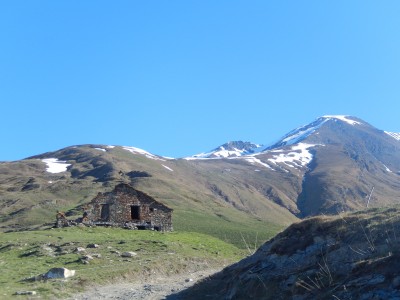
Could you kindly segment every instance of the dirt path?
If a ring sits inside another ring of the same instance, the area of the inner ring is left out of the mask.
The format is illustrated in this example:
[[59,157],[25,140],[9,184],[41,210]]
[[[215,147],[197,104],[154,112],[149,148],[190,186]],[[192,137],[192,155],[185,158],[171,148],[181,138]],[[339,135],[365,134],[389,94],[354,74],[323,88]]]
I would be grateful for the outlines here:
[[222,269],[212,269],[210,270],[204,270],[188,274],[184,274],[167,277],[160,277],[152,279],[150,282],[144,283],[129,283],[115,284],[104,286],[93,287],[82,293],[75,295],[68,299],[81,300],[109,299],[128,300],[134,299],[143,300],[157,300],[164,299],[168,296],[168,300],[180,299],[172,295],[193,285],[198,281],[221,270]]

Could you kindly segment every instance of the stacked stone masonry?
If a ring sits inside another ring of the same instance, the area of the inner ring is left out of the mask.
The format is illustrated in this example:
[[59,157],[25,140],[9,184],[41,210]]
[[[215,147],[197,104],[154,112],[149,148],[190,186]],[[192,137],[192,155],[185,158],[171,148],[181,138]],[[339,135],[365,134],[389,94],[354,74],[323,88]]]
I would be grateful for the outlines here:
[[122,226],[135,226],[141,229],[145,229],[149,228],[164,231],[172,231],[172,210],[141,191],[136,190],[132,187],[126,184],[118,184],[112,192],[104,193],[100,193],[90,202],[85,211],[85,217],[89,222],[111,224],[116,224]]
[[[83,216],[79,221],[84,224],[91,225],[98,225],[117,226],[135,229],[151,229],[161,231],[172,231],[172,209],[164,205],[148,195],[135,189],[127,184],[121,183],[115,187],[113,191],[105,193],[100,193],[85,207]],[[57,217],[57,227],[64,227],[62,223],[65,219]]]

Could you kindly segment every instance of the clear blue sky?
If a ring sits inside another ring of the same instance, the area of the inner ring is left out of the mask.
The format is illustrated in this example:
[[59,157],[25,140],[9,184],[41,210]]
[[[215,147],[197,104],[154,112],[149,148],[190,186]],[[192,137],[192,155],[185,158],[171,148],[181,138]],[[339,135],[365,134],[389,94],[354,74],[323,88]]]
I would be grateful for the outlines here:
[[104,1],[38,0],[34,1],[2,0],[0,4],[0,140],[0,160],[15,160],[72,145],[92,143],[136,146],[160,155],[182,157],[209,150],[231,140],[244,140],[259,143],[272,143],[290,130],[326,114],[345,114],[357,116],[381,129],[400,132],[400,1],[233,1],[173,1]]

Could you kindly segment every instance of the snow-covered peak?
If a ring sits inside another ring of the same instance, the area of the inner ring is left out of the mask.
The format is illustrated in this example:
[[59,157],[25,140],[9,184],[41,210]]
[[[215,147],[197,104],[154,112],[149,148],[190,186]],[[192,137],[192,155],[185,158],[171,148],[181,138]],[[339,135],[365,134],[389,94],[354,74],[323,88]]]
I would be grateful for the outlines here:
[[216,148],[209,152],[202,153],[194,155],[190,157],[184,158],[188,160],[196,159],[217,158],[221,158],[238,157],[255,153],[261,151],[262,145],[255,144],[250,142],[236,141],[231,141]]
[[350,116],[342,115],[327,115],[320,117],[313,122],[309,124],[300,127],[293,130],[287,134],[280,140],[276,143],[268,147],[264,150],[268,150],[280,147],[296,144],[302,141],[311,135],[318,132],[316,131],[326,123],[330,121],[337,121],[344,122],[352,126],[357,125],[362,125],[361,121],[354,120],[355,118]]
[[385,133],[397,140],[400,141],[400,133],[397,133],[385,131]]
[[351,125],[361,125],[361,122],[353,120],[351,116],[345,115],[327,115],[320,117],[322,118],[330,120],[330,119],[339,120],[347,123]]

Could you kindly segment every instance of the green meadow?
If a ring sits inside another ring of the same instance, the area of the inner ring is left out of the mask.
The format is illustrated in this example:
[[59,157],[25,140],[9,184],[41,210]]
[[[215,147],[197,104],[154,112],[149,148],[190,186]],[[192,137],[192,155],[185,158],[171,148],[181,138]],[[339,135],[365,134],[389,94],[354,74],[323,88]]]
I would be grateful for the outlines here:
[[[8,299],[18,291],[37,291],[37,296],[29,296],[31,300],[37,298],[45,299],[64,298],[89,286],[124,281],[144,281],[154,275],[168,275],[188,272],[231,264],[248,255],[250,249],[254,250],[256,240],[250,236],[251,228],[243,228],[242,233],[234,232],[235,226],[229,231],[215,220],[207,219],[209,232],[222,238],[217,238],[205,233],[178,231],[166,233],[151,231],[138,231],[116,228],[94,227],[74,227],[59,229],[54,228],[43,230],[0,233],[0,264],[2,271],[0,275],[0,299]],[[53,267],[64,267],[71,270],[76,270],[75,276],[67,279],[39,280],[31,280],[36,276],[43,274]],[[126,251],[136,252],[136,256],[129,258],[121,257],[121,253]],[[94,258],[85,263],[85,255]],[[89,244],[97,244],[98,248],[89,248]],[[261,234],[257,239],[257,245],[261,240],[261,236],[267,237]],[[77,253],[78,247],[86,249]],[[15,296],[23,298],[28,296]]]

